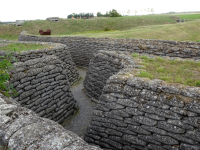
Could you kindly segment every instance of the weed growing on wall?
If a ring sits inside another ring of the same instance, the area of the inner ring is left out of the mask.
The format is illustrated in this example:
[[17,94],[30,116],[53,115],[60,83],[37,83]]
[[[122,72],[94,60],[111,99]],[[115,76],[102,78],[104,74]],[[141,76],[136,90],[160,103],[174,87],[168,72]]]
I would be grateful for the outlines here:
[[138,57],[140,55],[136,53],[134,53],[133,52],[132,57]]
[[9,84],[10,75],[8,73],[9,70],[13,68],[12,63],[10,61],[13,59],[12,56],[13,53],[7,53],[7,55],[5,56],[1,56],[0,59],[1,60],[0,63],[0,92],[6,96],[9,97],[13,95],[16,95],[17,93],[16,91],[11,84]]

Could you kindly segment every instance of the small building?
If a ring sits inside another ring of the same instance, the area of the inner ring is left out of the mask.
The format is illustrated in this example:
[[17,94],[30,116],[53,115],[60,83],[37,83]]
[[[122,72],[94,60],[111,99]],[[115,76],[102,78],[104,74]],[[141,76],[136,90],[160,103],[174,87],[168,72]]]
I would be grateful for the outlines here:
[[59,17],[50,17],[45,20],[48,20],[52,22],[59,22]]
[[25,20],[16,20],[16,21],[15,25],[18,26],[22,26],[24,24]]

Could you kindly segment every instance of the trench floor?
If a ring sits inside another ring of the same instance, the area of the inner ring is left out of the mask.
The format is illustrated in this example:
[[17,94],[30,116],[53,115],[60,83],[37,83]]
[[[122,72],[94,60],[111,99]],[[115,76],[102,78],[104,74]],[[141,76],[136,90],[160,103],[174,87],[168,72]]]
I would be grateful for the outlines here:
[[76,101],[79,108],[78,112],[72,117],[68,120],[63,123],[62,126],[66,129],[71,131],[75,133],[80,137],[83,138],[86,132],[87,127],[89,126],[93,111],[95,108],[97,104],[98,103],[93,102],[86,94],[84,90],[83,84],[83,80],[85,79],[87,69],[77,68],[81,79],[71,87],[71,91]]

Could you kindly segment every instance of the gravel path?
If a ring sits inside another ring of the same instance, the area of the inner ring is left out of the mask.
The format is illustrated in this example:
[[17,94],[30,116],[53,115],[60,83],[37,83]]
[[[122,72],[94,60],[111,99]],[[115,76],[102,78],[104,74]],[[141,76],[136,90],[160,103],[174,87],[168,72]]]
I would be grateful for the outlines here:
[[62,124],[64,127],[64,128],[73,132],[80,136],[82,139],[86,131],[86,130],[89,125],[92,115],[93,110],[95,109],[96,103],[92,101],[91,100],[86,94],[84,91],[83,82],[84,79],[86,74],[87,69],[80,69],[78,68],[79,73],[81,77],[81,79],[78,84],[73,85],[71,88],[72,93],[75,99],[76,100],[79,107],[79,110],[77,114],[75,115],[70,119]]

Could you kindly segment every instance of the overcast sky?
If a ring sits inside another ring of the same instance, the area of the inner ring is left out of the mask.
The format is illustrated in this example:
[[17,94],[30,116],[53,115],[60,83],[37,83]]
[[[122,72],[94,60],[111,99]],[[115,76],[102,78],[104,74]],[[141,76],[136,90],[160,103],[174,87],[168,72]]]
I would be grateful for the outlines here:
[[172,11],[180,12],[183,11],[200,11],[200,0],[172,0],[164,0],[166,1],[160,0],[97,0],[70,0],[72,1],[66,0],[11,0],[0,0],[0,21],[7,21],[24,20],[45,19],[48,17],[54,17],[67,18],[67,15],[74,13],[82,13],[80,12],[88,13],[86,12],[94,13],[95,16],[97,12],[105,13],[110,10],[115,9],[123,13],[128,10],[133,14],[135,14],[134,11],[137,11],[137,15],[147,13],[143,9],[149,9],[153,8],[154,13],[162,13]]

